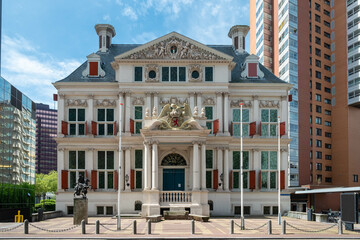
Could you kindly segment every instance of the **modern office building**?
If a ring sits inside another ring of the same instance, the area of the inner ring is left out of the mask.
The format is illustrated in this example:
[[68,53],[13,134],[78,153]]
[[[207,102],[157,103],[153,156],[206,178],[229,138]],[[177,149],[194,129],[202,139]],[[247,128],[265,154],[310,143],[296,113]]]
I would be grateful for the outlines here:
[[57,171],[57,145],[55,139],[57,135],[57,109],[50,109],[49,105],[38,103],[36,105],[36,173],[41,173],[46,174],[53,170]]
[[34,184],[35,180],[35,103],[21,92],[0,76],[0,183],[6,183],[17,184],[25,182]]
[[[121,213],[133,214],[140,213],[144,216],[159,215],[164,209],[189,210],[191,214],[221,216],[240,214],[240,121],[243,121],[244,201],[244,213],[248,215],[276,215],[278,211],[278,189],[282,189],[281,200],[281,212],[289,211],[290,201],[288,187],[288,146],[290,141],[288,131],[288,93],[292,85],[281,80],[258,62],[258,57],[247,53],[244,48],[249,27],[242,25],[233,26],[228,33],[232,45],[205,45],[180,34],[173,32],[144,44],[112,44],[112,39],[115,35],[114,27],[107,24],[99,24],[94,27],[99,37],[99,50],[89,55],[84,63],[66,78],[54,83],[59,95],[58,110],[58,176],[57,209],[69,214],[73,213],[73,187],[80,174],[89,178],[92,189],[88,194],[89,204],[89,215],[113,215],[117,210],[117,191],[121,191]],[[118,180],[119,162],[121,163],[121,174]],[[282,138],[278,152],[278,137]],[[240,109],[241,103],[243,107],[241,120]]]

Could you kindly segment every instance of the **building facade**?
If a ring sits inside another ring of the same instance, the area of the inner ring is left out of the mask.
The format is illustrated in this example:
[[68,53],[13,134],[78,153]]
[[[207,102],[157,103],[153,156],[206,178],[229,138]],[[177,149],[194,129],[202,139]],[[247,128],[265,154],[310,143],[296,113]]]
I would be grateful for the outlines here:
[[36,105],[36,173],[46,174],[53,170],[57,171],[57,145],[55,139],[57,135],[57,109],[50,109],[49,105],[38,103]]
[[[73,188],[78,176],[83,175],[91,180],[92,189],[88,194],[90,215],[113,215],[117,210],[117,191],[121,190],[121,213],[141,212],[142,216],[158,215],[165,209],[188,209],[192,214],[226,216],[240,214],[240,120],[243,125],[244,213],[250,215],[277,214],[277,189],[281,187],[282,213],[290,209],[290,198],[287,190],[288,174],[288,145],[290,141],[288,133],[288,93],[292,85],[280,80],[257,61],[258,57],[244,52],[245,37],[249,30],[248,26],[238,25],[231,28],[228,34],[232,41],[232,45],[205,45],[174,32],[142,45],[128,44],[111,44],[115,31],[111,25],[99,24],[94,27],[99,37],[99,51],[88,56],[88,60],[66,78],[54,83],[59,95],[58,110],[58,180],[57,209],[69,215],[73,210]],[[281,144],[279,153],[277,138],[280,131]],[[276,171],[280,159],[281,172]],[[240,103],[244,109],[240,115]],[[281,123],[277,130],[279,116]]]
[[35,183],[35,105],[30,99],[0,76],[0,183],[4,183],[17,184],[25,182],[33,184]]

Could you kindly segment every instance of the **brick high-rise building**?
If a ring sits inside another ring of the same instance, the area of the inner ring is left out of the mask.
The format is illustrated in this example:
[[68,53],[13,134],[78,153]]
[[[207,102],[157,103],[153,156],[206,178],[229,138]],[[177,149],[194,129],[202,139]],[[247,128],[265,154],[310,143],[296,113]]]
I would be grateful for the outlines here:
[[38,103],[36,105],[36,173],[41,173],[46,174],[53,170],[57,170],[57,145],[55,139],[57,135],[57,109],[50,109],[49,105]]

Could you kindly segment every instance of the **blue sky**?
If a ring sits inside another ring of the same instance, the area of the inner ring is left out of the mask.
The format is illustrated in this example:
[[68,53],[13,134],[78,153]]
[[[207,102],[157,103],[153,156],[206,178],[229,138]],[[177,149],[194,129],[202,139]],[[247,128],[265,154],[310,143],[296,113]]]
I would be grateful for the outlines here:
[[[76,69],[80,64],[86,60],[86,56],[98,50],[98,38],[94,29],[94,25],[100,23],[108,23],[114,26],[116,33],[113,43],[145,43],[168,33],[174,31],[206,44],[232,44],[227,34],[231,26],[239,24],[249,24],[249,0],[110,0],[3,0],[2,39],[2,60],[1,73],[3,77],[34,101],[52,104],[52,95],[56,90],[51,83],[63,78]],[[246,41],[249,43],[249,34]],[[246,47],[249,52],[249,44]]]

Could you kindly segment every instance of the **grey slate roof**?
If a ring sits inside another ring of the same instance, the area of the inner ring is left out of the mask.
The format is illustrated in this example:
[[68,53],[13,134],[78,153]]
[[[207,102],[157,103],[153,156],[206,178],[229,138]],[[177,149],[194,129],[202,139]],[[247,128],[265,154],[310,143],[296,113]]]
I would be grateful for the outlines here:
[[[101,56],[101,68],[105,71],[106,75],[103,77],[83,77],[82,74],[83,70],[85,70],[87,65],[87,60],[82,64],[74,71],[70,75],[63,79],[57,82],[116,82],[115,77],[115,72],[111,65],[114,60],[114,57],[131,50],[142,45],[138,44],[112,44],[108,52],[104,53],[99,52],[95,53]],[[235,51],[231,45],[207,45],[207,46],[233,57],[233,61],[236,62],[236,65],[232,71],[231,83],[286,83],[277,77],[266,68],[260,64],[260,68],[264,74],[264,78],[260,79],[253,79],[241,78],[241,72],[244,70],[242,65],[245,59],[249,55],[247,52],[240,54]]]

